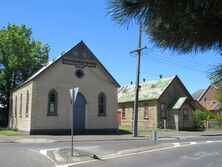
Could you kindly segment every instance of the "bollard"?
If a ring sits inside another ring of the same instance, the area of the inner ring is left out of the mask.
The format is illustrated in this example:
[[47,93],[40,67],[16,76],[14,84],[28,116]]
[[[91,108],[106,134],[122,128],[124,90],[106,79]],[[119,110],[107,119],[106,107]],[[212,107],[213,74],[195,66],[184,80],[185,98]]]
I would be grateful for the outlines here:
[[164,130],[166,130],[166,120],[164,118]]
[[156,129],[153,129],[152,134],[152,138],[155,145],[157,142],[157,133]]
[[208,132],[209,128],[209,123],[207,119],[206,121],[206,129]]

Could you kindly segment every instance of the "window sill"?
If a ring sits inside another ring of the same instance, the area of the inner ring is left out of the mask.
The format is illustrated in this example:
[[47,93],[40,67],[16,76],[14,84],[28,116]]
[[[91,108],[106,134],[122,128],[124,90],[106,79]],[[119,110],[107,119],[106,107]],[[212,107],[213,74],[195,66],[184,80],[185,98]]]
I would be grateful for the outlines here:
[[59,116],[56,114],[49,114],[48,112],[47,116]]
[[101,117],[105,117],[107,115],[105,114],[98,114],[97,116]]

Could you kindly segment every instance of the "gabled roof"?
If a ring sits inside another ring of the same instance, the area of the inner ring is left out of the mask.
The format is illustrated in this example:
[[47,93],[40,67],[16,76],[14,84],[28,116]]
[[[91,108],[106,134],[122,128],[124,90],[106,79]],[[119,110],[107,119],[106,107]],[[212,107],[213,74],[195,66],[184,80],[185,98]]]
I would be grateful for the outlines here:
[[[149,80],[145,82],[142,82],[140,85],[139,99],[140,101],[147,100],[151,100],[158,99],[167,88],[170,84],[177,76],[169,76],[171,77],[166,77],[160,78],[156,80]],[[118,103],[129,102],[130,102],[134,101],[135,95],[135,85],[134,84],[130,85],[122,86],[122,87],[118,89]]]
[[180,97],[172,108],[173,109],[180,109],[184,103],[188,98],[186,97]]
[[195,100],[199,101],[199,99],[203,94],[206,90],[207,89],[200,89],[198,90],[192,94],[192,96],[194,99]]
[[211,86],[215,88],[216,89],[218,89],[217,86],[213,85],[215,84],[210,84],[207,89],[202,89],[198,90],[192,94],[193,98],[198,101],[202,100],[201,99],[209,89]]
[[72,53],[76,52],[79,53],[78,56],[74,56],[81,59],[83,55],[81,55],[81,54],[81,49],[83,49],[89,53],[89,58],[95,61],[101,68],[110,80],[118,87],[120,87],[119,83],[116,81],[108,71],[96,57],[86,45],[83,41],[80,41],[79,43],[70,49],[68,50],[63,54],[57,57],[57,58],[50,62],[35,73],[29,78],[25,81],[16,87],[13,91],[17,89],[22,86],[31,81],[37,77],[43,72],[53,65],[53,64],[61,59],[61,58],[66,57],[72,57]]

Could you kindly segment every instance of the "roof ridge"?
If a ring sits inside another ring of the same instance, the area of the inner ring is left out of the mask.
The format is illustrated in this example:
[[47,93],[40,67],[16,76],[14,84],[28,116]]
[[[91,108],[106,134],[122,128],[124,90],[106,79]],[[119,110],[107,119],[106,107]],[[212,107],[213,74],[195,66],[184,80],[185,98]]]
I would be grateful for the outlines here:
[[[140,84],[145,84],[149,82],[157,81],[169,78],[173,78],[172,79],[176,77],[178,75],[170,75],[172,76],[168,76],[160,78],[149,80],[145,80],[147,81],[140,82]],[[128,86],[132,86],[136,84],[127,84],[120,87]]]

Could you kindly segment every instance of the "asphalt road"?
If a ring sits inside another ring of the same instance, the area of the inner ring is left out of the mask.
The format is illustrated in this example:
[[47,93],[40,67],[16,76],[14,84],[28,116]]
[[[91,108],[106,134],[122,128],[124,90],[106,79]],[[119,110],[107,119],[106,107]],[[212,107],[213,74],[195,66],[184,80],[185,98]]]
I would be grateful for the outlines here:
[[52,167],[55,165],[45,157],[38,153],[33,151],[30,151],[30,148],[25,146],[23,147],[19,144],[0,144],[0,166],[3,167],[44,167]]
[[146,167],[150,166],[155,167],[162,167],[166,166],[173,167],[222,167],[222,148],[221,143],[210,143],[212,144],[192,145],[184,147],[171,148],[171,149],[157,151],[139,154],[134,154],[126,156],[120,157],[111,158],[106,160],[86,163],[84,164],[75,165],[75,166],[82,167],[89,167],[87,166],[94,167],[137,167],[135,166],[142,167]]
[[[44,156],[38,152],[42,149],[66,148],[72,147],[70,142],[59,142],[57,143],[24,143],[0,143],[0,167],[50,167],[55,166],[51,161]],[[93,148],[93,146],[97,146],[101,151],[102,149],[100,148],[104,148],[104,150],[108,150],[113,151],[112,149],[125,149],[129,148],[146,146],[147,144],[151,144],[150,141],[144,140],[130,140],[128,141],[101,141],[95,142],[97,141],[91,142],[76,142],[74,143],[74,147],[84,147]]]
[[[108,159],[104,161],[89,163],[78,165],[81,166],[124,166],[128,167],[133,166],[147,166],[152,163],[152,167],[157,166],[157,167],[165,165],[175,167],[173,166],[178,166],[182,167],[188,164],[196,167],[195,165],[191,165],[194,163],[202,167],[205,163],[201,166],[200,161],[196,156],[200,156],[202,158],[201,161],[209,163],[215,161],[215,163],[219,163],[221,167],[222,167],[222,163],[220,158],[222,157],[222,148],[221,143],[215,144],[212,143],[207,145],[197,145],[166,150],[149,153],[140,154],[132,156],[127,156],[125,157]],[[66,142],[59,142],[57,143],[47,143],[43,144],[37,143],[28,143],[24,144],[20,143],[0,143],[0,167],[50,167],[55,165],[51,161],[44,156],[39,153],[39,150],[44,149],[61,148],[65,148],[70,147],[70,143]],[[75,147],[89,147],[97,146],[101,150],[121,150],[150,145],[153,145],[152,141],[142,140],[131,140],[127,141],[106,141],[84,142],[80,142],[74,143]],[[190,139],[182,140],[160,140],[159,143],[187,142],[194,141],[218,140],[222,140],[222,137],[203,137],[199,138]],[[196,157],[196,160],[190,157]],[[210,165],[212,166],[207,167],[219,167]]]

